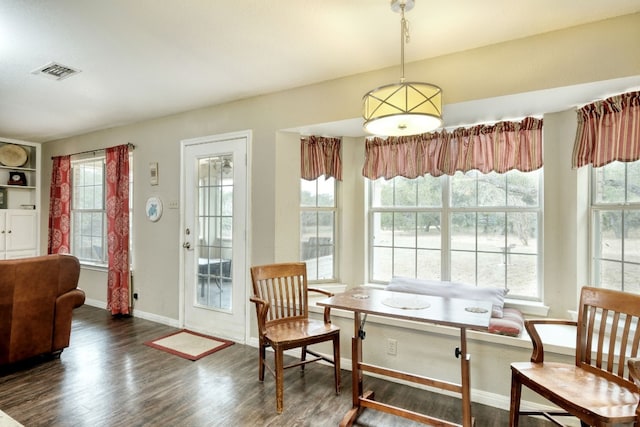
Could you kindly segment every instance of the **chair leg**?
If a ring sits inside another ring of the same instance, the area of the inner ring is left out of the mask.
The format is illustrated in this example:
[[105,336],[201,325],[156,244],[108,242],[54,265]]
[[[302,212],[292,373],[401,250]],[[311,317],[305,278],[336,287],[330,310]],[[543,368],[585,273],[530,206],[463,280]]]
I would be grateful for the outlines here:
[[266,346],[263,342],[259,342],[259,381],[263,382],[264,380],[264,376],[265,366],[264,368],[266,353]]
[[[301,349],[301,362],[303,362],[306,360],[307,352],[307,346],[302,346]],[[301,370],[304,371],[305,369],[305,365],[307,365],[303,363],[302,365],[301,363]]]
[[334,376],[335,380],[336,394],[340,394],[341,388],[341,381],[340,358],[340,339],[339,335],[335,335],[333,339],[333,346],[334,368]]
[[276,393],[276,401],[277,413],[280,414],[283,412],[283,376],[284,372],[283,357],[283,349],[279,347],[274,349],[275,355],[275,371]]
[[520,404],[521,397],[522,385],[514,372],[512,372],[511,391],[510,403],[509,426],[512,427],[518,427],[519,420]]

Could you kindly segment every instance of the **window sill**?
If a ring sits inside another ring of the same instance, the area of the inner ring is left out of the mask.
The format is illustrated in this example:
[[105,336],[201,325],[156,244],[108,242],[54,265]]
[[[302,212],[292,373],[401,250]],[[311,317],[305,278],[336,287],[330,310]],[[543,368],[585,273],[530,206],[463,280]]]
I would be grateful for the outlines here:
[[105,272],[109,270],[107,265],[102,265],[84,262],[80,262],[81,269],[82,269]]
[[[540,302],[528,301],[509,299],[505,299],[505,307],[515,308],[521,311],[525,316],[544,317],[548,317],[549,307]],[[330,290],[335,293],[343,292],[347,287],[347,285],[341,284],[330,284],[332,285],[324,286],[319,285],[315,287],[326,288],[332,286],[335,290]],[[386,286],[381,284],[365,284],[364,286],[376,289],[385,289]]]

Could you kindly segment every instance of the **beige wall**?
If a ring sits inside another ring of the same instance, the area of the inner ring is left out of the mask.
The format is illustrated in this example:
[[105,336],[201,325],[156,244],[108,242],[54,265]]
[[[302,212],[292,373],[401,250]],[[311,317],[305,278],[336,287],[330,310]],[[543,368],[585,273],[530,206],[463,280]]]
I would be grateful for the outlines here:
[[[251,185],[251,242],[248,264],[257,264],[295,258],[298,252],[297,217],[299,136],[281,131],[293,127],[359,117],[361,95],[370,89],[397,79],[397,67],[377,71],[134,124],[114,128],[43,144],[43,188],[48,189],[51,170],[50,156],[100,148],[131,142],[136,145],[134,160],[134,234],[135,288],[141,294],[135,310],[167,320],[178,320],[179,264],[180,243],[179,210],[166,208],[160,222],[151,223],[144,217],[144,203],[150,195],[160,196],[165,203],[180,200],[180,140],[247,129],[253,130]],[[601,22],[450,55],[407,65],[407,75],[433,82],[442,87],[448,104],[603,80],[640,75],[640,56],[637,52],[637,42],[640,38],[640,13]],[[545,114],[545,256],[544,289],[546,301],[553,301],[552,315],[565,315],[567,309],[574,307],[577,289],[586,280],[584,194],[584,172],[569,170],[569,160],[575,129],[574,112]],[[364,181],[360,176],[363,144],[361,138],[345,138],[343,155],[345,180],[341,188],[341,207],[340,276],[345,284],[358,284],[365,280],[366,263],[364,217]],[[508,360],[501,360],[498,373],[494,374],[490,356],[484,371],[481,360],[474,360],[474,388],[493,390],[495,383],[500,393],[508,393]],[[80,284],[91,301],[106,301],[106,278],[103,272],[83,270]],[[421,366],[425,361],[410,349],[396,360],[411,366]],[[149,162],[159,163],[159,186],[149,186],[147,175]],[[42,191],[42,231],[47,229],[48,191]],[[527,359],[527,351],[506,352],[499,350],[510,359]],[[348,358],[350,326],[346,322],[342,345]],[[397,333],[393,329],[381,327],[370,336]],[[488,346],[478,349],[479,353],[493,353],[497,349]],[[46,231],[40,240],[44,252],[46,248]],[[414,337],[411,332],[403,332],[409,344]]]

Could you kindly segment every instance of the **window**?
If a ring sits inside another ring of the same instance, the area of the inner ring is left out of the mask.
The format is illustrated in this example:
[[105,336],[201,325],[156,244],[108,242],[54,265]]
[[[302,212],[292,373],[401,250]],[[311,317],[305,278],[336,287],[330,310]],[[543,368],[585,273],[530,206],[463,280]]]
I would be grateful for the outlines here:
[[542,170],[524,173],[514,170],[504,174],[482,174],[476,171],[435,178],[428,175],[413,180],[397,177],[387,181],[380,179],[370,182],[370,235],[369,239],[370,263],[369,276],[371,282],[385,283],[395,276],[464,282],[480,286],[509,288],[511,298],[539,299],[541,276],[541,188]]
[[591,183],[591,282],[596,286],[636,293],[640,293],[640,184],[640,161],[627,163],[615,162],[596,168],[592,168]]
[[[71,203],[71,253],[77,257],[82,264],[106,267],[108,263],[107,254],[107,222],[105,206],[106,191],[105,182],[105,172],[106,160],[104,156],[95,156],[71,161],[71,184],[72,188]],[[130,229],[132,224],[133,180],[132,154],[130,154],[129,193],[129,219]],[[130,233],[130,248],[132,245],[133,233]]]
[[86,160],[72,161],[71,239],[71,252],[83,263],[106,266],[107,262],[106,228],[105,193],[104,179],[105,173],[105,157],[94,157]]
[[322,176],[314,180],[301,180],[300,207],[300,259],[306,263],[308,280],[313,281],[336,281],[336,248],[335,244],[336,228],[336,179]]

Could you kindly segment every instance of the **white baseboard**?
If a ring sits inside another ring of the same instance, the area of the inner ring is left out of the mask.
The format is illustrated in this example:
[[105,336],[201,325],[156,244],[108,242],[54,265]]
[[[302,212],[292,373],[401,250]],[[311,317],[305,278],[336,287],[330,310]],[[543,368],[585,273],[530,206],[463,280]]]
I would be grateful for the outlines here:
[[[179,326],[179,320],[170,318],[164,316],[160,316],[156,314],[145,312],[137,309],[133,309],[131,313],[133,317],[136,317],[151,321],[173,327],[178,328]],[[84,304],[106,310],[106,303],[102,301],[90,299],[86,299]]]

